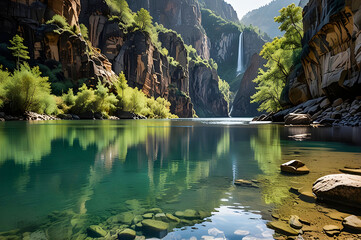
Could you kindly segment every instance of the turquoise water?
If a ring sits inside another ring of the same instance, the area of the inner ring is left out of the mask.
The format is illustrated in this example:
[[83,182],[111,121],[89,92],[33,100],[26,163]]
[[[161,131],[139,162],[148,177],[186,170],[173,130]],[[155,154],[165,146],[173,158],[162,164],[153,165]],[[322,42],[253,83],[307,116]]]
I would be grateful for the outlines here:
[[[86,237],[86,229],[91,225],[100,225],[108,231],[117,226],[107,226],[108,219],[117,214],[128,213],[135,215],[143,214],[147,209],[158,207],[167,214],[192,209],[209,213],[203,220],[191,224],[173,225],[165,239],[200,239],[204,236],[211,236],[226,239],[241,239],[245,236],[261,239],[271,239],[274,232],[266,227],[272,207],[288,197],[288,190],[276,188],[270,183],[279,181],[279,166],[285,153],[292,157],[305,149],[311,149],[326,151],[361,152],[360,129],[354,128],[333,129],[287,128],[277,125],[249,125],[249,119],[211,119],[181,120],[94,121],[5,122],[0,124],[0,232],[13,231],[2,235],[26,236],[34,232],[49,239],[81,239]],[[259,188],[243,188],[234,186],[233,180],[240,179],[260,180]],[[288,136],[309,133],[309,138],[298,142]]]

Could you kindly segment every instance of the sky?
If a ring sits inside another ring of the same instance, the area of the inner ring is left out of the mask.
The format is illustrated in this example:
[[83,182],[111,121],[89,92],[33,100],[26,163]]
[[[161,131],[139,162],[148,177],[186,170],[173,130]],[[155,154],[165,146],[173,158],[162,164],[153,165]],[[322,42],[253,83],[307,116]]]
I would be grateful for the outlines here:
[[224,0],[227,2],[231,4],[236,11],[239,19],[243,19],[241,18],[248,12],[254,9],[256,9],[267,4],[268,3],[272,1],[273,0]]

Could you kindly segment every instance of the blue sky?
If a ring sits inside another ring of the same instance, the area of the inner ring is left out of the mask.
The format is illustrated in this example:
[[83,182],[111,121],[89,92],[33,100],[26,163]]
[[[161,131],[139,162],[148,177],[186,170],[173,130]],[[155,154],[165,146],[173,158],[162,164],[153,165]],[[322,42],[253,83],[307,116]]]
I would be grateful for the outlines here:
[[273,0],[224,0],[229,3],[230,3],[237,12],[238,16],[239,20],[240,19],[248,12],[254,9],[256,9],[272,1]]

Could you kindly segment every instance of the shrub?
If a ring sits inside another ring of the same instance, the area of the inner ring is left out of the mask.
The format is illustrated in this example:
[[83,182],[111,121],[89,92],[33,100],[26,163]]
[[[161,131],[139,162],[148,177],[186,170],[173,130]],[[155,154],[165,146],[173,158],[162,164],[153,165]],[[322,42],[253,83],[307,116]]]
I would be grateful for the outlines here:
[[47,77],[42,77],[38,67],[30,68],[28,64],[23,64],[25,65],[21,65],[20,69],[15,71],[13,75],[5,81],[3,86],[6,92],[5,98],[7,103],[9,104],[10,110],[13,113],[17,114],[21,114],[27,111],[31,111],[39,113],[44,113],[51,114],[56,112],[56,103],[54,98],[51,94],[50,84]]
[[5,71],[0,68],[0,107],[2,107],[5,100],[6,99],[6,95],[5,84],[6,83],[9,81],[10,76],[9,72]]
[[63,29],[70,29],[70,27],[67,21],[63,16],[57,14],[53,16],[51,20],[47,21],[46,24],[54,24]]
[[89,40],[88,30],[86,26],[84,24],[80,24],[80,32],[83,37],[85,40]]

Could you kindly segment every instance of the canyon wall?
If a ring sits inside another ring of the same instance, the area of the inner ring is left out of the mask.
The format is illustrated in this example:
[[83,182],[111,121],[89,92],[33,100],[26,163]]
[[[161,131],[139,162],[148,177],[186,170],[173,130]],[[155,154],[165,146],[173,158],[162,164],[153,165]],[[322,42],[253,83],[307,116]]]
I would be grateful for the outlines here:
[[[357,0],[351,1],[346,0],[330,1],[332,0],[323,1],[311,0],[304,9],[303,17],[304,32],[302,60],[302,64],[304,72],[304,78],[300,77],[295,81],[296,87],[290,89],[290,100],[294,105],[312,98],[316,98],[326,96],[332,101],[340,97],[345,98],[351,98],[360,95],[361,81],[360,71],[361,63],[361,1]],[[297,97],[291,91],[295,90],[299,93]]]
[[201,15],[200,6],[197,0],[138,0],[136,1],[128,1],[130,7],[133,11],[137,11],[141,8],[144,8],[148,10],[153,18],[153,21],[163,25],[167,28],[174,30],[180,34],[181,34],[183,39],[186,44],[191,45],[196,49],[198,54],[205,59],[209,59],[210,55],[209,48],[210,50],[210,44],[207,36],[201,24]]

